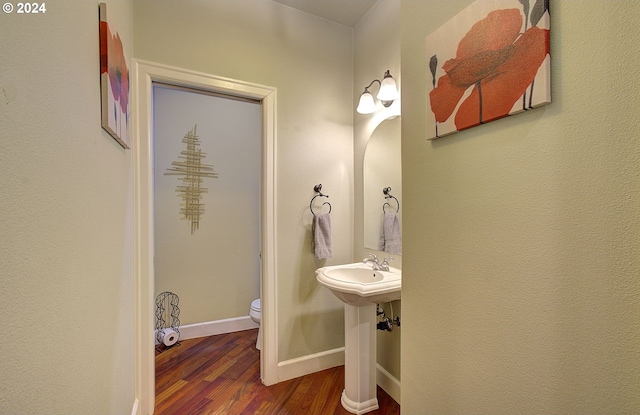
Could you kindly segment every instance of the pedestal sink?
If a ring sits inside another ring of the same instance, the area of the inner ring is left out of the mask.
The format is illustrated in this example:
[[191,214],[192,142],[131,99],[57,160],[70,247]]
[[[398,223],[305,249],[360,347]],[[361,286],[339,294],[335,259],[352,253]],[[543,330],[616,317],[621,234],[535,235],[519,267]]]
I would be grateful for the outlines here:
[[318,282],[329,289],[335,296],[344,302],[345,314],[345,388],[342,393],[341,402],[344,408],[353,414],[363,414],[379,408],[376,392],[376,304],[401,299],[401,270],[390,266],[388,271],[373,270],[371,266],[361,263],[343,265],[323,267],[316,270],[316,277]]

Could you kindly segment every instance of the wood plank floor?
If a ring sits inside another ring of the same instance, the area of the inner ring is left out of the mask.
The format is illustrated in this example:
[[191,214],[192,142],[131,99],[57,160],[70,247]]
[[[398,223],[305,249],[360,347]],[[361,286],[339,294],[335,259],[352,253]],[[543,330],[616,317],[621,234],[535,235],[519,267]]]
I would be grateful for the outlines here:
[[[266,387],[260,381],[259,351],[255,348],[257,329],[238,332],[201,338],[185,340],[168,349],[156,352],[156,398],[155,415],[208,415],[212,414],[239,415],[350,415],[339,402],[344,385],[344,365]],[[400,415],[400,406],[385,391],[378,387],[379,410],[367,413],[371,415]]]

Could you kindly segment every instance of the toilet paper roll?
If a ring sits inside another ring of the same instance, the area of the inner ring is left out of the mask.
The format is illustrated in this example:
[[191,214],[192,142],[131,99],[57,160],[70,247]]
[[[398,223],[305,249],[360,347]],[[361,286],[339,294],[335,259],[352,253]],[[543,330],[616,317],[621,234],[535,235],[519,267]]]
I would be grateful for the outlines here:
[[168,328],[164,330],[164,335],[162,341],[164,345],[168,347],[176,344],[179,338],[179,335],[175,330]]

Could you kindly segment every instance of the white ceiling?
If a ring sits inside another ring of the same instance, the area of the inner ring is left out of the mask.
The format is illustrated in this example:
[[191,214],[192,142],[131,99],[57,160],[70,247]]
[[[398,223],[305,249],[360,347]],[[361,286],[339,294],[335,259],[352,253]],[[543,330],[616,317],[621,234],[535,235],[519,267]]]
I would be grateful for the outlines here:
[[350,27],[354,27],[359,20],[367,13],[377,0],[272,0],[274,1],[313,15]]

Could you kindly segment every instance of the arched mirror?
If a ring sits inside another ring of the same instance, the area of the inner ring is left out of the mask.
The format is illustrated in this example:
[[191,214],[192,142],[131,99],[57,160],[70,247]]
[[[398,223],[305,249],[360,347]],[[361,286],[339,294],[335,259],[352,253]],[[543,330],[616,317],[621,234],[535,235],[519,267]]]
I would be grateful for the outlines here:
[[[399,116],[380,123],[373,132],[366,146],[363,165],[364,211],[364,245],[366,249],[388,251],[389,243],[389,220],[395,220],[401,225],[402,209],[401,163],[401,122]],[[383,249],[384,245],[383,225],[387,225],[387,249]],[[400,255],[396,249],[392,249],[394,255]],[[382,190],[390,188],[385,196]],[[394,214],[385,217],[384,213]],[[385,197],[390,195],[394,197]]]

